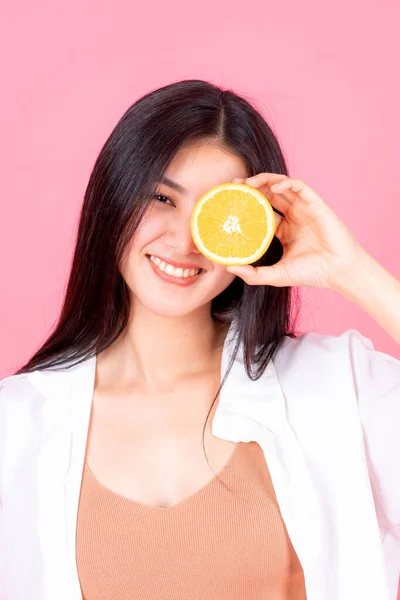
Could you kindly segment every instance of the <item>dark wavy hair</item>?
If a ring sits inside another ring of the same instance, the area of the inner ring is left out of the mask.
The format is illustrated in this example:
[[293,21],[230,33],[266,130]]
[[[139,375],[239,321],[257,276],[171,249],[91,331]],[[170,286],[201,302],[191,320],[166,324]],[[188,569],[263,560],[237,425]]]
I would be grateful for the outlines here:
[[[249,176],[262,172],[288,174],[282,150],[271,128],[261,114],[249,101],[232,91],[201,80],[184,80],[156,89],[137,100],[123,115],[102,148],[90,176],[81,210],[72,265],[61,311],[53,332],[17,374],[43,369],[69,368],[103,351],[117,339],[126,327],[130,310],[129,290],[118,268],[125,248],[132,238],[156,191],[156,186],[179,148],[185,143],[204,140],[216,142],[224,149],[240,157],[247,167]],[[284,336],[297,337],[293,329],[297,316],[293,314],[292,287],[249,286],[236,277],[232,284],[212,301],[212,316],[224,323],[236,322],[236,352],[242,343],[246,370],[252,380],[260,377]],[[272,265],[282,257],[282,245],[275,237],[270,247],[256,265]]]

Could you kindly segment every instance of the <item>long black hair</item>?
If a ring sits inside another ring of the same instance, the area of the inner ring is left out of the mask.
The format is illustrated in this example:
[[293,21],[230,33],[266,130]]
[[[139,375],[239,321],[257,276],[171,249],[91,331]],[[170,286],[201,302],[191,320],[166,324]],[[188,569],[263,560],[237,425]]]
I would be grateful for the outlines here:
[[[247,167],[249,176],[262,172],[288,174],[282,150],[271,128],[261,114],[249,101],[232,91],[201,80],[184,80],[156,89],[137,100],[124,114],[105,143],[96,161],[87,186],[81,211],[72,265],[61,311],[53,332],[17,374],[43,369],[68,368],[103,351],[117,339],[127,326],[130,309],[129,290],[118,268],[125,248],[132,238],[154,195],[157,184],[177,151],[185,143],[197,140],[213,140],[225,149],[241,158]],[[236,277],[232,284],[212,301],[212,316],[222,322],[236,322],[236,349],[242,344],[247,374],[253,379],[260,377],[284,336],[297,337],[293,329],[297,316],[293,310],[293,289],[289,287],[249,286]],[[282,246],[275,237],[272,244],[256,265],[272,265],[282,257]]]

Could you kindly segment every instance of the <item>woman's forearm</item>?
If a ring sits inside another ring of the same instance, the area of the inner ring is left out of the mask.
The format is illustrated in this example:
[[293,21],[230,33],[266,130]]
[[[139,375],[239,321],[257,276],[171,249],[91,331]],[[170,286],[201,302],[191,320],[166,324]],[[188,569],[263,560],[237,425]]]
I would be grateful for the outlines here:
[[356,261],[354,270],[347,273],[345,279],[337,283],[333,289],[365,311],[400,345],[400,281],[397,279],[370,255],[364,251],[360,251],[360,259]]

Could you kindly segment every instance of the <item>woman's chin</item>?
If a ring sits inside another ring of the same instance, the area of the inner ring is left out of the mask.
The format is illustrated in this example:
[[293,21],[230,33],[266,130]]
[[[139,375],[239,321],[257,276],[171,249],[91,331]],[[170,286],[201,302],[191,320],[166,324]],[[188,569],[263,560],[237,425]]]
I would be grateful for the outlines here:
[[164,302],[157,301],[157,302],[152,301],[144,302],[142,299],[141,304],[148,312],[153,314],[158,317],[175,318],[184,317],[200,310],[205,307],[199,304],[185,303],[180,303],[168,301],[166,298]]

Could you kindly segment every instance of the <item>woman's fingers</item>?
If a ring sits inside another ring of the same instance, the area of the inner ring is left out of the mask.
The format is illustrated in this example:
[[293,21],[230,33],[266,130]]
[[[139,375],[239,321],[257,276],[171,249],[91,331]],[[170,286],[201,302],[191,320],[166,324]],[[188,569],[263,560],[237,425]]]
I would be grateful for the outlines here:
[[[286,185],[288,181],[292,181],[285,175],[272,173],[261,173],[251,178],[248,178],[245,183],[258,189],[262,188],[261,192],[265,195],[272,205],[276,206],[277,209],[284,214],[286,213],[296,199],[296,194]],[[278,186],[282,186],[282,193]]]
[[254,187],[258,187],[264,185],[268,185],[270,186],[274,184],[282,181],[288,179],[286,175],[274,173],[261,173],[246,179],[252,186],[254,183]]
[[249,285],[270,285],[276,287],[292,286],[293,284],[288,275],[287,271],[281,263],[277,263],[276,265],[265,267],[254,267],[250,265],[242,266],[228,266],[226,270],[240,277]]
[[[283,220],[283,217],[279,215],[279,214],[274,211],[275,214],[276,230],[278,230],[279,226]],[[277,236],[277,231],[275,233]],[[279,237],[278,235],[277,237]]]
[[284,194],[289,199],[299,198],[308,204],[322,201],[321,197],[307,184],[302,179],[290,179],[288,178],[271,186],[271,191],[280,194]]
[[[256,178],[250,178],[246,179],[242,178],[234,178],[233,181],[235,183],[239,183],[248,184],[252,187],[257,189],[261,187],[265,189],[260,190],[270,202],[271,206],[284,215],[290,205],[290,200],[283,195],[276,194],[271,191],[270,187],[265,184],[263,184],[260,182],[267,180],[256,176]],[[275,214],[277,223],[277,227],[282,220],[282,216]],[[283,177],[285,176],[277,175],[277,177]],[[268,175],[266,174],[259,174],[262,175]]]
[[284,193],[284,197],[288,203],[295,200],[296,198],[300,198],[306,202],[311,203],[309,202],[321,201],[320,197],[307,183],[300,179],[290,178],[285,175],[273,173],[261,173],[241,181],[256,188],[267,186],[275,196]]

